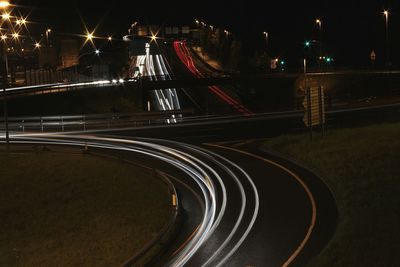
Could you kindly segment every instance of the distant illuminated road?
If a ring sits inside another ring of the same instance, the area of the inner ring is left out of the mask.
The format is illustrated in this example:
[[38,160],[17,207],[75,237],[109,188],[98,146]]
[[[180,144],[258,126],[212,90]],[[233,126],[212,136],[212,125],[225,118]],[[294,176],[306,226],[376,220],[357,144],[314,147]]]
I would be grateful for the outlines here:
[[48,92],[52,92],[56,91],[58,92],[67,91],[75,87],[77,88],[82,87],[82,88],[87,87],[100,86],[113,85],[117,85],[122,82],[120,81],[115,81],[113,84],[113,81],[109,80],[100,80],[96,81],[84,82],[59,83],[55,83],[39,85],[12,87],[6,88],[6,92],[14,94],[19,93],[29,93],[40,92],[41,94],[45,94],[48,90]]
[[[172,44],[177,55],[180,60],[185,66],[195,77],[200,78],[204,78],[204,76],[198,69],[195,65],[191,54],[187,47],[185,42],[176,41]],[[214,94],[222,101],[240,113],[246,115],[252,115],[253,113],[237,101],[230,96],[217,86],[208,86],[209,90]]]
[[[163,55],[158,54],[154,55],[150,54],[150,49],[148,46],[146,49],[146,55],[141,55],[136,57],[130,65],[139,69],[139,76],[147,78],[152,81],[163,80],[170,80],[172,79],[168,70],[167,64],[165,59]],[[177,92],[175,88],[169,88],[171,89],[155,90],[151,91],[156,110],[163,111],[177,110],[181,109],[181,106]]]
[[336,221],[335,205],[332,196],[324,184],[311,174],[293,165],[267,156],[254,149],[227,144],[212,144],[196,146],[170,141],[154,139],[124,139],[113,137],[81,136],[38,134],[11,136],[12,144],[39,144],[61,146],[87,147],[91,150],[111,153],[127,160],[139,160],[154,168],[170,174],[173,182],[180,191],[184,186],[193,193],[179,193],[182,213],[185,218],[175,241],[168,247],[165,255],[155,259],[154,265],[171,266],[285,266],[293,264],[304,264],[314,255],[319,252],[329,238]]

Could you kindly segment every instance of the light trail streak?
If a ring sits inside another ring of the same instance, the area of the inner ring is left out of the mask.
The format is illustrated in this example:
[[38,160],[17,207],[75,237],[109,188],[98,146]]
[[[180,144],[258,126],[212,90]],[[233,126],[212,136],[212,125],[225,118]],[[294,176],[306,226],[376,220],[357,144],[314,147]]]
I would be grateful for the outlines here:
[[[195,77],[200,78],[204,78],[204,75],[199,71],[195,65],[192,57],[185,43],[183,42],[175,41],[173,44],[176,53],[181,61],[186,67]],[[216,95],[222,100],[241,113],[245,115],[251,115],[254,114],[237,101],[231,97],[218,87],[216,86],[209,86],[208,88]]]
[[[162,81],[163,80],[171,80],[171,77],[166,65],[164,57],[161,55],[152,55],[148,53],[145,55],[141,55],[137,56],[135,61],[134,66],[139,68],[140,76],[149,78],[152,81],[157,81],[160,77]],[[177,92],[175,88],[171,89],[160,89],[152,91],[153,97],[153,101],[156,105],[157,109],[163,111],[181,109],[179,98]],[[171,121],[176,122],[175,118],[173,116]]]
[[[142,154],[165,162],[179,169],[185,173],[194,181],[201,192],[204,203],[204,209],[202,219],[198,229],[188,241],[181,250],[177,252],[173,259],[169,262],[168,266],[184,266],[208,240],[220,224],[224,216],[228,201],[227,196],[227,191],[220,173],[202,158],[206,157],[207,161],[218,166],[236,182],[241,194],[242,202],[237,222],[231,231],[227,239],[213,254],[210,260],[215,258],[231,240],[234,234],[238,231],[239,227],[243,220],[243,216],[246,205],[246,195],[239,179],[231,169],[233,165],[224,165],[222,156],[219,161],[217,155],[204,149],[175,142],[169,142],[152,139],[140,139],[136,140],[109,138],[92,136],[77,136],[46,134],[36,134],[35,136],[31,135],[25,135],[12,136],[12,143],[31,144],[63,145],[83,147],[87,146],[94,148],[121,151],[125,151]],[[221,197],[217,197],[218,188],[222,193]],[[237,243],[235,249],[236,250],[241,243]],[[242,235],[243,240],[248,235]]]

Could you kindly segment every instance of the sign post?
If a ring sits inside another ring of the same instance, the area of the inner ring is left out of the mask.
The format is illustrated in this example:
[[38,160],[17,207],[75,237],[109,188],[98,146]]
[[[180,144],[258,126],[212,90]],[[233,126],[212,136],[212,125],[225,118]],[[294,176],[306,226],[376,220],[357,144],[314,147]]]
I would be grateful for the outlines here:
[[370,55],[370,59],[372,63],[372,67],[376,66],[375,65],[376,58],[376,54],[374,50],[373,50]]
[[320,125],[321,129],[322,136],[324,136],[325,128],[325,111],[324,92],[322,87],[313,87],[311,88],[306,88],[306,92],[304,102],[303,100],[303,105],[305,109],[305,114],[303,118],[303,122],[310,130],[310,136],[312,140],[312,135],[313,127]]

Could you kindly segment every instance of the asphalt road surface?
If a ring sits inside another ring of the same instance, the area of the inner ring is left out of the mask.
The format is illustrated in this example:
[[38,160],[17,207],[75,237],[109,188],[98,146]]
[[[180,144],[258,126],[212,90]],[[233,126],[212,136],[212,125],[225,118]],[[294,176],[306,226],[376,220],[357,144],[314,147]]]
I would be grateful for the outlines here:
[[308,171],[289,162],[264,153],[258,149],[258,145],[250,142],[234,143],[206,144],[195,146],[177,142],[154,139],[132,138],[127,139],[91,136],[63,136],[42,134],[31,136],[12,137],[13,142],[33,144],[39,143],[44,144],[82,147],[87,146],[91,149],[105,151],[124,159],[142,163],[166,173],[177,188],[182,211],[182,219],[179,233],[162,256],[157,257],[153,266],[302,266],[321,250],[334,232],[337,220],[337,213],[334,200],[329,190],[318,177]]

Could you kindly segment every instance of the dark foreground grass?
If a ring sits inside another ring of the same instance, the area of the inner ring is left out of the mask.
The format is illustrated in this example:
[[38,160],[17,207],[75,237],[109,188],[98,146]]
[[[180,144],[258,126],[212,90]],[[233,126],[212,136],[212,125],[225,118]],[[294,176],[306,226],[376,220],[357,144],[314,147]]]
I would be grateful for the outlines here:
[[288,155],[303,164],[316,170],[330,187],[336,197],[339,213],[339,221],[337,231],[333,238],[319,256],[312,260],[309,266],[400,266],[400,261],[397,254],[400,250],[400,232],[398,228],[400,221],[400,123],[371,126],[362,128],[329,131],[325,139],[318,139],[311,142],[307,135],[296,135],[284,136],[268,141],[265,145],[267,149],[279,152]]
[[147,242],[154,238],[167,221],[170,215],[168,190],[162,182],[140,168],[127,164],[88,155],[76,155],[41,152],[30,154],[0,154],[0,266],[117,266],[130,257]]

